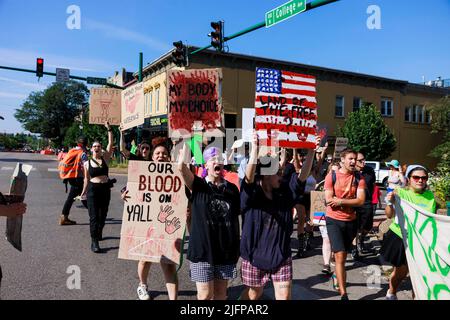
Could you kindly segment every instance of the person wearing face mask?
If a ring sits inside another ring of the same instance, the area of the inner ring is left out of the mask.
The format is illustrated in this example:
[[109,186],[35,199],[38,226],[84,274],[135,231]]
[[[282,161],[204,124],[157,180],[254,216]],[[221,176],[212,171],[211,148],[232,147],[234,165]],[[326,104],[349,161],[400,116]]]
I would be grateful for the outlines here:
[[108,131],[108,144],[105,152],[103,152],[101,142],[95,141],[92,146],[92,158],[87,161],[84,165],[84,181],[83,190],[81,196],[87,198],[88,211],[90,219],[91,249],[95,253],[101,253],[99,241],[103,240],[103,228],[104,228],[110,201],[111,191],[111,183],[109,177],[109,170],[108,163],[111,158],[113,143],[113,134],[108,122],[105,125]]
[[399,286],[409,273],[405,250],[402,238],[402,234],[395,211],[395,195],[402,199],[422,208],[427,211],[432,213],[436,213],[437,207],[435,198],[432,192],[427,190],[428,170],[424,167],[420,165],[409,165],[406,170],[407,184],[405,188],[398,188],[389,193],[386,197],[387,201],[387,205],[385,209],[385,213],[388,219],[394,218],[394,222],[390,226],[388,232],[384,235],[382,247],[380,252],[383,259],[393,265],[394,269],[389,280],[389,288],[386,295],[386,300],[397,300],[396,294]]
[[[142,142],[139,156],[133,159],[136,161],[146,161],[165,162],[169,162],[170,160],[169,152],[167,148],[163,143],[155,146],[151,155],[151,159],[149,159],[150,152],[147,151],[146,144]],[[178,279],[176,271],[176,265],[167,263],[161,262],[161,268],[163,272],[170,301],[171,300],[177,300],[178,296]],[[139,261],[138,266],[138,275],[140,282],[137,290],[138,298],[141,300],[150,300],[151,298],[148,292],[148,284],[147,286],[148,277],[152,263],[147,261]],[[128,191],[124,191],[122,195],[123,200],[127,203],[128,195]]]
[[[263,157],[258,164],[258,137],[255,133],[252,140],[252,145],[249,162],[247,166],[245,178],[242,182],[240,192],[241,207],[243,218],[242,236],[240,248],[242,261],[241,271],[242,281],[247,288],[240,297],[244,300],[256,300],[260,298],[267,283],[271,278],[273,282],[276,300],[291,300],[292,275],[291,236],[294,225],[292,211],[298,197],[303,193],[306,180],[310,172],[314,155],[314,150],[309,150],[299,174],[294,169],[288,177],[282,177],[283,170],[277,158]],[[266,168],[265,164],[269,164],[271,168]]]
[[207,175],[203,178],[194,175],[187,165],[190,160],[190,153],[185,143],[179,155],[178,167],[181,173],[184,184],[190,191],[189,201],[191,202],[191,220],[189,244],[187,257],[190,262],[190,276],[192,281],[196,283],[198,300],[226,300],[227,294],[228,281],[234,279],[237,275],[236,265],[239,257],[239,222],[238,217],[240,213],[239,198],[239,191],[237,186],[223,179],[223,164],[222,153],[218,148],[212,147],[207,148],[203,153]]

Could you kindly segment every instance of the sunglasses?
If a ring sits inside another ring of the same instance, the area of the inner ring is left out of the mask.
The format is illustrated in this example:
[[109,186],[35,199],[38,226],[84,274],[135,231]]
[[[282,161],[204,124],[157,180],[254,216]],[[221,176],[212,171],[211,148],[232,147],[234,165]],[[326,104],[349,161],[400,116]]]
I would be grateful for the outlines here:
[[141,147],[141,150],[150,150],[150,148],[148,147]]
[[427,181],[428,179],[428,177],[426,176],[411,176],[411,178],[415,181],[420,181],[418,180]]

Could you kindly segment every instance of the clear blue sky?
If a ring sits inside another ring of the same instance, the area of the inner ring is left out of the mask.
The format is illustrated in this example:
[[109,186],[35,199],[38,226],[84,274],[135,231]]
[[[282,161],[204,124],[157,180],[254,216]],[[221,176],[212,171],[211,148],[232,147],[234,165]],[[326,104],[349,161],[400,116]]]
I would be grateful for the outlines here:
[[[136,71],[138,66],[138,52],[143,51],[145,63],[152,61],[171,49],[173,41],[182,40],[194,45],[203,46],[209,44],[210,21],[224,20],[226,35],[234,33],[264,20],[264,13],[288,0],[247,0],[243,1],[137,0],[124,1],[50,0],[43,1],[29,0],[0,0],[0,65],[34,69],[36,57],[44,57],[46,70],[53,73],[56,67],[70,68],[73,75],[106,77],[123,67],[130,71]],[[450,79],[450,0],[343,0],[297,16],[268,29],[261,29],[228,42],[231,52],[260,56],[381,76],[420,83],[423,75],[428,80],[433,80],[438,76]],[[0,70],[0,113],[6,120],[0,120],[0,132],[24,132],[20,124],[14,118],[13,114],[31,91],[44,89],[55,79],[47,75],[38,82],[34,74],[30,74]],[[67,7],[74,4],[81,8],[81,30],[70,30],[66,28]],[[369,30],[365,24],[370,15],[365,12],[369,5],[378,5],[381,10],[381,30]]]

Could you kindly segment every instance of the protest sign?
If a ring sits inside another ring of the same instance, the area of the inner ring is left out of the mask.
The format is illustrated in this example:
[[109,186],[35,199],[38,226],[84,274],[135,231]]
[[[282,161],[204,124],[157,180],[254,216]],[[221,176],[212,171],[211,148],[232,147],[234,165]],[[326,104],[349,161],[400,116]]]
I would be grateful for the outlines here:
[[121,115],[123,127],[123,130],[129,129],[140,125],[144,124],[144,109],[145,105],[144,94],[144,88],[143,83],[138,83],[122,91],[121,104]]
[[335,149],[333,159],[340,159],[340,153],[347,148],[348,144],[348,138],[346,138],[338,137],[337,139],[336,137]]
[[[301,148],[314,149],[316,136],[317,120],[316,81],[315,77],[281,70],[261,68],[256,68],[256,76],[255,129],[257,130],[260,140],[268,140],[267,145],[274,145],[273,140],[278,139],[277,145],[281,147],[290,148]],[[280,131],[276,139],[272,137],[270,131]]]
[[[9,203],[18,202],[23,202],[27,188],[27,182],[28,176],[32,169],[32,166],[20,163],[17,164],[12,176],[9,195],[5,196],[7,201],[9,198]],[[8,217],[6,225],[6,238],[18,251],[22,251],[22,244],[21,239],[23,216],[22,216],[12,218]]]
[[314,222],[312,223],[316,226],[324,226],[326,225],[325,221],[326,213],[325,196],[325,192],[323,191],[311,191],[311,195],[310,216],[310,220]]
[[118,89],[110,88],[92,88],[90,91],[89,116],[89,124],[105,124],[106,121],[108,121],[110,125],[120,125],[121,121],[121,96],[122,90]]
[[179,264],[182,249],[181,245],[186,223],[187,198],[181,176],[175,163],[138,161],[130,161],[128,171],[128,182],[127,187],[130,198],[124,205],[119,253],[121,259]]
[[395,209],[397,219],[402,232],[403,241],[405,248],[410,276],[416,298],[420,300],[450,300],[450,231],[450,217],[435,214],[428,212],[417,206],[396,196]]
[[167,75],[168,81],[168,88],[169,136],[173,138],[184,136],[189,136],[191,132],[205,130],[211,133],[217,132],[219,136],[224,134],[218,129],[224,126],[224,120],[221,97],[221,86],[222,74],[221,69],[194,69],[190,70],[169,70]]

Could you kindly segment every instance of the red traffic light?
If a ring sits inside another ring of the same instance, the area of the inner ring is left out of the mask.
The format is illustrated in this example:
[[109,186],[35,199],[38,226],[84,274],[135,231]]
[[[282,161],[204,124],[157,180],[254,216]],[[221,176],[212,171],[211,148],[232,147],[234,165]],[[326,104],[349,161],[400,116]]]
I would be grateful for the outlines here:
[[43,64],[44,62],[45,61],[41,58],[38,58],[37,60],[37,64]]
[[36,76],[40,78],[41,77],[43,77],[44,73],[44,59],[42,58],[37,58],[36,69]]

